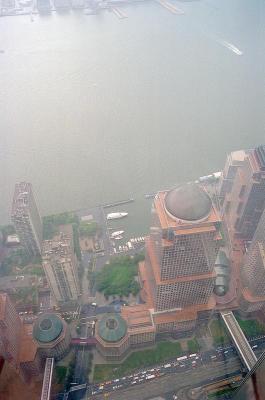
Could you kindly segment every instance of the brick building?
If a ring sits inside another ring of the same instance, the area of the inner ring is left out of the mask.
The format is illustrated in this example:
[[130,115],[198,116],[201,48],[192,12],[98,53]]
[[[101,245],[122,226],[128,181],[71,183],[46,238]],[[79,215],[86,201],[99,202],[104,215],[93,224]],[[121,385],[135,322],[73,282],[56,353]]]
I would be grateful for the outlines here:
[[22,182],[15,185],[15,190],[13,199],[12,208],[11,218],[14,225],[22,246],[26,249],[29,254],[34,256],[36,255],[40,255],[41,251],[42,233],[42,223],[41,219],[34,197],[31,184],[26,182]]
[[[221,192],[224,196],[222,213],[227,230],[228,236],[232,246],[235,239],[239,239],[247,241],[251,241],[257,227],[260,218],[265,206],[265,146],[263,145],[252,150],[235,152],[228,156],[222,179]],[[237,161],[235,166],[235,157]]]
[[7,294],[0,293],[0,356],[7,362],[17,371],[24,381],[29,381],[34,376],[39,375],[41,368],[41,361],[35,344],[32,339],[31,333],[22,322]]
[[72,225],[59,226],[59,234],[55,236],[52,240],[47,240],[43,241],[42,252],[42,263],[47,280],[57,302],[76,301],[80,292],[78,273],[78,262],[74,250]]

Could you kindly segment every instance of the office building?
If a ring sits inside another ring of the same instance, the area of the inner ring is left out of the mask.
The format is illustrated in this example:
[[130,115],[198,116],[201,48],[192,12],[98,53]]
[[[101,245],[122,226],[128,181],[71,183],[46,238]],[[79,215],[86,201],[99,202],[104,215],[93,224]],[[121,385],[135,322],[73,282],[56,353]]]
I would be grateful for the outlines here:
[[35,344],[32,339],[31,333],[26,326],[22,322],[7,294],[0,293],[0,356],[16,370],[24,381],[29,381],[40,373],[41,369],[41,361]]
[[22,246],[26,249],[29,254],[35,256],[40,255],[41,251],[42,233],[42,223],[41,219],[34,197],[31,184],[26,182],[22,182],[15,185],[15,190],[13,200],[11,218],[14,225]]
[[219,195],[220,197],[222,203],[224,199],[224,198],[227,194],[231,192],[238,169],[243,165],[247,152],[244,150],[238,150],[228,154],[225,164],[224,169],[223,169],[220,181]]
[[144,303],[131,307],[123,307],[121,311],[122,321],[107,317],[97,323],[96,330],[97,346],[102,355],[108,359],[119,359],[125,356],[127,349],[154,343],[156,337],[170,334],[174,337],[178,337],[192,335],[196,327],[202,323],[207,323],[215,307],[213,292],[216,276],[214,267],[221,240],[219,213],[204,189],[195,183],[189,183],[168,191],[160,192],[156,195],[152,211],[152,224],[149,236],[146,241],[146,261],[139,264],[139,278],[141,289],[141,297]]
[[[195,183],[189,183],[167,192],[159,192],[155,198],[152,212],[153,222],[151,228],[151,233],[146,243],[146,261],[145,265],[149,273],[153,302],[155,311],[154,318],[156,322],[156,329],[160,331],[169,330],[180,332],[182,326],[195,325],[196,317],[188,322],[183,320],[178,324],[175,319],[174,314],[179,310],[179,316],[187,311],[193,311],[195,315],[202,313],[205,315],[210,314],[215,304],[212,295],[216,277],[214,266],[216,258],[220,245],[220,219],[219,214],[205,190]],[[171,319],[168,313],[172,313]],[[163,311],[165,316],[163,319]]]
[[46,240],[43,242],[42,255],[42,263],[46,277],[55,299],[58,303],[68,301],[76,301],[80,292],[78,273],[78,262],[74,252],[73,239],[73,233],[71,224],[66,226],[60,226],[60,232],[51,240]]
[[13,305],[8,295],[0,293],[0,335],[1,341],[0,354],[8,361],[15,366],[16,366],[19,355],[20,343],[21,334],[23,325],[20,318]]
[[223,216],[229,238],[232,246],[236,239],[251,241],[257,227],[260,218],[265,206],[265,146],[263,145],[246,152],[242,151],[236,152],[229,156],[226,165],[223,175],[221,189],[221,193],[224,197],[223,204]]
[[243,264],[241,269],[242,287],[242,292],[240,304],[242,310],[252,312],[262,308],[265,304],[265,210],[264,210],[257,227],[256,231],[249,247],[243,259]]

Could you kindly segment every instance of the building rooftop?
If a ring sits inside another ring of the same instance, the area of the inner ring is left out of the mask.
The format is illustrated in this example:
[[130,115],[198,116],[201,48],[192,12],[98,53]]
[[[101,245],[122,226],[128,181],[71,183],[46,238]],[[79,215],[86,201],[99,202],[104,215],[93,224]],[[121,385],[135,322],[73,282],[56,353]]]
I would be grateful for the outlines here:
[[246,156],[246,151],[244,150],[236,150],[238,151],[233,151],[230,155],[232,160],[235,162],[240,161],[238,162],[243,162]]
[[32,361],[35,359],[37,351],[37,345],[33,342],[32,337],[27,331],[25,326],[24,328],[21,337],[21,342],[19,356],[19,361],[22,362],[27,362]]
[[119,314],[113,314],[107,314],[101,318],[98,324],[98,333],[100,337],[104,340],[108,342],[116,342],[123,338],[125,335],[127,331],[127,325],[125,321]]
[[[183,205],[183,210],[179,211],[171,209],[169,211],[167,207],[170,207],[172,202],[172,208],[174,202],[173,196],[176,200],[176,197],[172,195],[167,199],[170,200],[170,204],[166,205],[166,199],[172,191],[165,191],[161,192],[158,192],[154,200],[154,205],[157,215],[159,219],[160,225],[163,230],[173,228],[175,236],[177,234],[187,234],[182,232],[185,230],[190,234],[194,233],[199,233],[202,228],[204,231],[212,229],[216,229],[216,223],[220,223],[221,219],[219,213],[216,209],[214,205],[209,198],[211,206],[209,213],[207,217],[196,220],[184,220],[184,210],[187,218],[188,209],[185,212],[185,208]],[[209,197],[207,193],[202,189],[201,189],[205,194],[207,199]],[[177,217],[171,214],[171,212],[176,213],[174,214],[179,216]],[[183,196],[183,202],[185,197]],[[195,232],[194,229],[198,230]],[[206,208],[204,210],[206,213]]]
[[53,341],[58,338],[61,333],[63,329],[63,324],[61,319],[58,315],[50,313],[49,313],[41,315],[36,321],[35,321],[33,329],[33,338],[39,342],[48,343]]
[[197,221],[205,218],[211,213],[212,202],[206,191],[201,188],[198,184],[194,183],[187,183],[167,192],[165,199],[165,208],[171,217],[182,220],[189,221]]

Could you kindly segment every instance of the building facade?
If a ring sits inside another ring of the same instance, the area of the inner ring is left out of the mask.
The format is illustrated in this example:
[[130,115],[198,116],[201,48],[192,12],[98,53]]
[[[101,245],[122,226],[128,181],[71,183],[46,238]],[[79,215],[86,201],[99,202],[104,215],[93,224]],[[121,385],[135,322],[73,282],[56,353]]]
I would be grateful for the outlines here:
[[35,376],[39,375],[41,370],[41,361],[35,344],[32,339],[31,332],[28,331],[26,327],[22,322],[7,294],[0,293],[0,356],[16,370],[24,381],[30,381]]
[[[222,182],[221,191],[224,195],[222,215],[227,229],[227,233],[232,246],[236,238],[247,241],[251,241],[257,227],[260,218],[265,207],[265,146],[263,145],[246,152],[234,152],[241,155],[240,161],[237,162],[237,167],[235,168],[230,161],[233,159],[232,154],[228,159],[223,175]],[[231,179],[228,179],[229,172],[233,171]],[[225,190],[226,185],[228,185],[228,189]]]
[[15,190],[13,199],[12,208],[11,218],[22,245],[27,251],[31,255],[35,256],[40,255],[41,251],[42,233],[42,223],[41,219],[34,197],[31,184],[26,182],[22,182],[15,185]]
[[215,276],[214,265],[220,245],[221,236],[219,231],[221,222],[217,211],[208,195],[199,185],[191,183],[179,187],[168,192],[161,192],[156,196],[152,212],[153,218],[150,237],[146,244],[146,267],[149,271],[155,312],[168,311],[178,309],[180,311],[192,306],[208,304],[211,298],[215,282]]
[[241,271],[241,275],[243,288],[240,302],[241,307],[244,311],[253,312],[265,306],[265,210],[264,210],[257,227],[256,231],[249,247],[244,257]]
[[[99,320],[96,326],[96,336],[98,343],[98,348],[102,355],[108,359],[117,360],[123,358],[129,349],[150,345],[154,344],[157,337],[168,335],[175,337],[180,337],[192,335],[197,326],[208,321],[213,312],[216,303],[213,294],[216,276],[214,267],[221,240],[219,214],[210,198],[203,188],[196,184],[187,184],[166,192],[159,192],[155,198],[152,211],[152,224],[149,236],[146,240],[146,253],[145,262],[139,263],[139,279],[143,304],[121,308],[121,315],[126,324],[126,330],[121,338],[115,341],[109,341],[102,333],[102,326]],[[106,326],[105,320],[102,325]]]
[[51,240],[46,240],[43,242],[42,253],[42,263],[47,280],[55,298],[58,303],[68,301],[77,301],[80,291],[78,273],[78,262],[74,252],[73,239],[73,233],[71,224],[63,227],[60,227],[60,232]]

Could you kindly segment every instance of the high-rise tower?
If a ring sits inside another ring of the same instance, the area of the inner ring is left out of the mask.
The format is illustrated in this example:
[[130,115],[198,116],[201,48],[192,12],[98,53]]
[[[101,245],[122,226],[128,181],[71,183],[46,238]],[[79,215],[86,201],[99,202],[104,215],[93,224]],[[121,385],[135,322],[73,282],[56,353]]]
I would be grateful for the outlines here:
[[0,356],[14,368],[21,376],[26,381],[30,380],[35,375],[39,375],[41,368],[41,361],[37,351],[38,350],[36,345],[33,341],[31,334],[27,331],[7,294],[1,293],[0,296]]
[[39,255],[41,252],[42,230],[42,223],[40,215],[34,198],[31,184],[26,182],[22,182],[15,185],[15,190],[13,199],[12,210],[11,218],[21,242],[21,243],[30,255]]
[[43,263],[43,267],[49,284],[52,290],[54,296],[57,302],[77,300],[80,291],[79,287],[78,268],[78,263],[74,253],[72,225],[67,225],[65,226],[61,226],[59,234],[55,236],[52,240],[45,240],[43,243],[42,255]]
[[259,222],[251,243],[244,258],[241,270],[242,282],[243,288],[241,298],[241,307],[243,310],[252,312],[259,309],[265,305],[265,210],[264,210]]
[[159,331],[166,329],[170,327],[177,330],[181,326],[176,323],[179,318],[184,320],[189,314],[190,320],[194,326],[198,313],[206,315],[211,313],[215,303],[212,297],[215,279],[214,265],[220,245],[220,217],[210,198],[203,188],[194,183],[189,183],[167,192],[159,192],[154,200],[153,213],[153,220],[150,237],[146,243],[146,268],[149,272],[154,309],[154,320]]
[[214,267],[221,240],[220,229],[221,221],[217,210],[205,190],[197,184],[189,183],[168,191],[159,192],[155,197],[152,212],[153,218],[150,235],[146,240],[146,256],[144,262],[139,263],[139,280],[141,288],[141,298],[144,303],[133,306],[121,307],[122,322],[113,317],[102,319],[96,326],[97,348],[106,359],[117,359],[123,356],[128,349],[154,343],[157,336],[170,334],[175,337],[187,336],[193,334],[197,326],[208,321],[211,316],[216,304],[213,292],[216,275]]
[[[265,207],[265,144],[252,150],[246,151],[243,159],[241,157],[236,169],[231,167],[225,170],[235,171],[235,175],[231,181],[231,186],[225,194],[223,206],[223,214],[228,234],[232,244],[236,238],[242,239],[247,241],[251,241],[262,213]],[[242,156],[244,152],[236,152]],[[225,183],[228,179],[222,180]],[[225,171],[223,175],[227,173]]]

